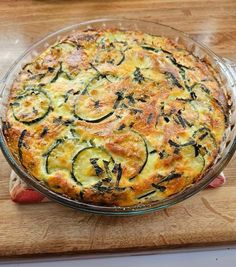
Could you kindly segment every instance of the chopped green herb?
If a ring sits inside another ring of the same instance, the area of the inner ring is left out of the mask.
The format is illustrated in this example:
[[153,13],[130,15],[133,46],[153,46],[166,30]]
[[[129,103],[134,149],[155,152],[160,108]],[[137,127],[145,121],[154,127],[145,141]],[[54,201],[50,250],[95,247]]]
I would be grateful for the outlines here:
[[108,177],[101,180],[104,182],[108,182],[108,183],[112,181],[111,177]]
[[43,131],[41,132],[40,137],[42,138],[47,134],[49,130],[48,127],[44,127]]
[[195,155],[196,158],[198,156],[200,151],[201,145],[196,144],[192,147],[194,147]]
[[156,191],[155,190],[150,192],[149,192],[145,194],[138,197],[137,199],[141,199],[149,196],[155,193]]
[[208,134],[208,132],[206,132],[202,134],[199,138],[199,140],[203,140]]
[[161,192],[163,192],[167,189],[165,188],[167,187],[156,184],[153,183],[152,186],[157,189]]
[[25,148],[24,138],[28,132],[27,131],[26,129],[22,131],[19,138],[18,143],[18,153],[20,162],[22,163],[23,159],[22,154],[22,150],[20,149],[24,146]]
[[17,102],[10,103],[10,106],[16,106],[14,107],[20,106],[20,103],[18,102]]
[[91,157],[90,162],[94,168],[95,171],[97,176],[99,176],[104,172],[102,168],[97,164],[98,158],[92,158]]
[[184,129],[185,127],[186,129],[186,125],[185,121],[180,114],[175,115],[177,116],[178,120]]
[[142,97],[135,99],[138,101],[143,102],[147,102],[147,100],[146,99],[150,97],[146,95],[143,95]]
[[103,185],[104,184],[100,181],[98,182],[94,185],[93,184],[93,188],[100,192],[101,193],[106,193],[111,191],[111,188],[107,186]]
[[135,104],[135,100],[133,96],[133,94],[129,94],[131,95],[128,95],[124,98],[126,98],[130,101],[129,102],[130,105]]
[[74,91],[75,90],[71,89],[69,90],[68,90],[64,96],[64,102],[66,103],[68,101],[69,97],[69,95],[74,93]]
[[110,171],[109,166],[110,162],[105,160],[103,160],[103,163],[105,171],[108,176],[110,176]]
[[74,138],[76,136],[76,132],[74,128],[71,128],[70,131],[71,134]]
[[164,150],[160,152],[159,153],[160,159],[162,159],[167,157],[170,155]]
[[174,149],[174,154],[179,154],[180,150],[180,148],[176,147]]
[[132,128],[134,124],[134,122],[131,122],[129,125],[130,128]]
[[35,109],[35,107],[32,108],[34,114],[37,115],[38,115],[38,110]]
[[152,120],[153,116],[153,113],[150,113],[147,118],[147,123],[150,124]]
[[168,117],[165,116],[163,117],[166,122],[168,123],[170,120]]
[[124,103],[122,103],[121,106],[121,108],[127,109],[129,107]]
[[196,92],[190,92],[190,95],[193,100],[195,100],[197,97],[195,93]]
[[136,67],[136,71],[135,69],[133,76],[134,74],[134,81],[140,84],[141,83],[145,80],[143,75],[142,74],[140,70],[140,68]]
[[143,45],[141,47],[146,50],[151,51],[157,53],[161,50],[159,50],[157,49],[149,46]]
[[168,80],[169,79],[173,85],[179,87],[177,88],[182,88],[181,84],[179,82],[175,76],[171,73],[169,72],[165,72],[165,74]]
[[114,104],[113,108],[116,109],[119,105],[120,101],[124,99],[123,94],[123,92],[119,92],[119,91],[115,93],[117,97],[117,98]]
[[51,73],[56,69],[52,67],[48,67],[48,71]]
[[81,199],[82,201],[84,197],[84,192],[81,190],[79,194],[79,195]]
[[151,154],[157,153],[157,150],[155,149],[151,151],[148,153]]
[[157,183],[159,184],[165,182],[171,181],[171,180],[179,178],[182,176],[180,173],[171,172],[169,175],[163,178],[162,178],[160,182]]
[[143,113],[143,111],[139,109],[135,109],[133,108],[131,109],[130,109],[132,113],[136,114],[139,113]]
[[100,104],[100,101],[98,100],[94,102],[94,104],[95,108],[99,108]]
[[119,183],[122,176],[122,168],[120,162],[118,165],[117,162],[114,166],[113,170],[112,171],[115,175],[116,173],[116,186],[119,186]]
[[59,124],[63,123],[62,118],[62,116],[57,117],[59,118],[54,118],[53,121],[53,123],[58,124]]
[[121,124],[118,129],[118,130],[122,130],[127,126],[125,124]]

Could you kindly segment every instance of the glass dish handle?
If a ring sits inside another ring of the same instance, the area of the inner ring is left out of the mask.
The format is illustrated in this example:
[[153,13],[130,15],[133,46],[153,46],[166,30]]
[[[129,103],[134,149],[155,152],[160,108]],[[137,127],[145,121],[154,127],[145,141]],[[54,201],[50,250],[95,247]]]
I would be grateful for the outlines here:
[[227,66],[232,75],[234,80],[233,87],[236,88],[236,62],[233,61],[228,59],[229,58],[223,58],[223,60]]
[[3,114],[5,109],[4,104],[4,92],[6,85],[6,76],[5,76],[1,79],[0,80],[0,130],[2,126],[3,116],[4,118]]
[[5,85],[5,79],[4,78],[0,80],[0,110],[2,106],[2,98]]

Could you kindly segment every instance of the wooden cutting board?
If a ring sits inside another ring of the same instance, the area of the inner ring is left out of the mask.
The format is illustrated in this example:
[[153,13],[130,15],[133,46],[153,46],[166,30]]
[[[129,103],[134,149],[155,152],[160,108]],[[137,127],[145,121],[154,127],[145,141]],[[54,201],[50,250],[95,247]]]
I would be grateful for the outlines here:
[[[90,253],[106,253],[148,251],[153,250],[157,251],[174,248],[216,245],[228,245],[236,242],[236,160],[232,161],[225,170],[227,182],[223,187],[212,190],[205,190],[193,197],[175,206],[159,212],[136,217],[107,217],[82,213],[59,205],[55,203],[46,203],[27,205],[20,205],[10,202],[8,191],[8,181],[10,170],[4,158],[0,154],[0,257],[33,256],[72,254],[81,255]],[[185,1],[181,3],[177,0],[169,1],[164,0],[160,1],[141,0],[131,1],[35,1],[0,1],[0,37],[0,69],[2,75],[20,53],[32,43],[47,33],[68,25],[96,17],[113,16],[140,18],[154,21],[173,26],[191,34],[195,38],[203,42],[220,55],[236,60],[235,46],[236,40],[236,1],[232,0],[218,1]]]
[[41,256],[51,254],[72,254],[81,255],[88,254],[147,251],[169,249],[174,248],[203,246],[228,245],[236,242],[236,172],[235,159],[230,163],[225,171],[227,182],[223,187],[216,189],[207,189],[188,200],[162,211],[140,216],[128,217],[108,217],[83,213],[67,208],[55,203],[47,203],[20,205],[14,203],[9,199],[8,190],[8,183],[9,169],[1,154],[0,159],[1,176],[0,187],[0,257],[25,256]]

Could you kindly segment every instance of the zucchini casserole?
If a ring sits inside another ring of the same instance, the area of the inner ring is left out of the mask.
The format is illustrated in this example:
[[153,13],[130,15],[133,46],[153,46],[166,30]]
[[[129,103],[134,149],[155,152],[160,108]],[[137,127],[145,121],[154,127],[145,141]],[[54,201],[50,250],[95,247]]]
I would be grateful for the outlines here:
[[164,199],[183,190],[202,178],[217,157],[228,121],[227,99],[216,71],[209,62],[196,56],[184,46],[168,38],[134,31],[123,31],[115,28],[98,30],[92,29],[74,32],[49,47],[29,63],[25,65],[14,81],[10,94],[6,120],[4,124],[4,134],[11,152],[27,172],[53,191],[72,199],[97,205],[116,206],[129,206],[148,203]]

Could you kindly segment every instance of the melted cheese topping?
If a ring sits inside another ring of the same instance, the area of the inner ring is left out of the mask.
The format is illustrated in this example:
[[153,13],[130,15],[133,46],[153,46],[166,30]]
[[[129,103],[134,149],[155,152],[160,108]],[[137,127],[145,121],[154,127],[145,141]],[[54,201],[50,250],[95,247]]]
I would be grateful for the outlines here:
[[226,99],[215,71],[209,63],[196,57],[183,46],[167,38],[148,35],[140,32],[111,30],[92,30],[74,33],[64,38],[52,46],[23,68],[12,86],[4,132],[11,151],[29,173],[54,191],[80,201],[101,205],[110,205],[127,206],[164,199],[183,190],[201,178],[216,158],[226,127],[228,114]]

